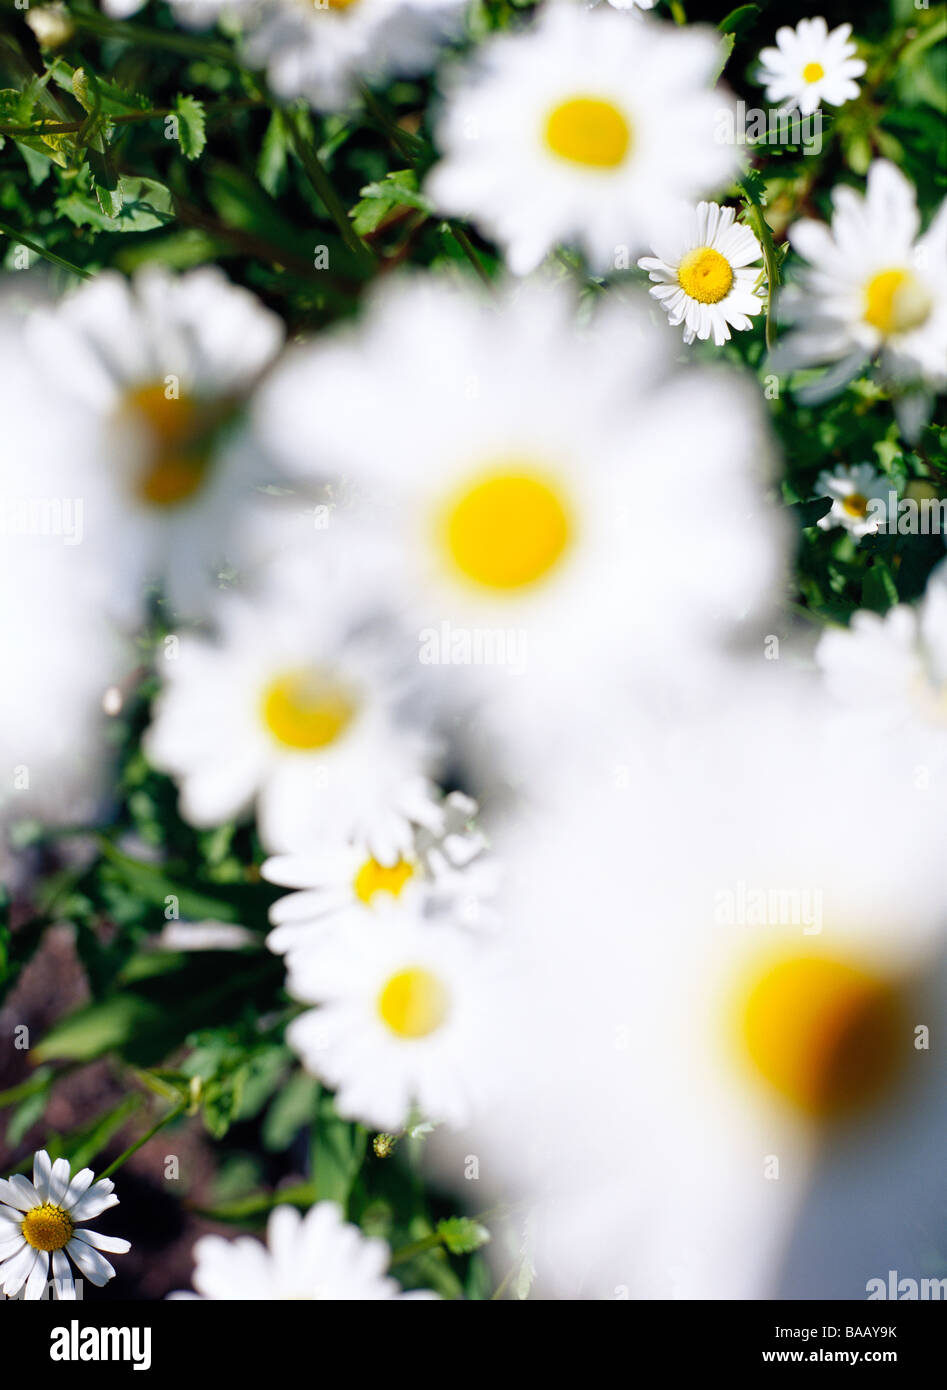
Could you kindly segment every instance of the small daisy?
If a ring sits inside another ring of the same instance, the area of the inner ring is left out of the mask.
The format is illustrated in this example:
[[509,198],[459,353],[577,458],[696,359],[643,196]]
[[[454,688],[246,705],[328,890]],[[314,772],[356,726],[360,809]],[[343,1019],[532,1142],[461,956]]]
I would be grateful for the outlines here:
[[784,103],[784,109],[798,108],[803,115],[811,114],[824,102],[836,107],[859,96],[859,85],[854,79],[864,75],[867,63],[855,57],[856,45],[850,41],[852,26],[846,23],[829,32],[825,18],[818,16],[801,20],[795,29],[785,26],[776,31],[776,47],[765,47],[760,54],[759,80],[765,87],[768,101]]
[[449,906],[455,917],[479,925],[487,912],[481,901],[493,887],[493,876],[481,861],[485,848],[484,836],[471,823],[477,804],[456,791],[444,799],[441,807],[443,820],[436,830],[416,826],[412,849],[389,864],[380,863],[365,845],[350,844],[316,853],[270,857],[262,864],[261,875],[269,882],[298,890],[278,900],[269,911],[273,929],[266,943],[277,954],[295,953],[321,943],[327,929],[356,929],[384,901],[439,911]]
[[788,232],[792,249],[809,263],[794,290],[787,291],[782,303],[797,325],[771,356],[774,370],[789,372],[825,364],[831,368],[817,384],[799,391],[800,399],[821,400],[851,381],[873,359],[878,359],[883,380],[895,387],[917,383],[937,391],[947,384],[947,204],[942,205],[927,232],[921,236],[915,190],[901,172],[888,161],[877,161],[869,168],[865,197],[845,186],[834,189],[832,228],[811,219],[797,223]]
[[231,285],[217,268],[204,267],[176,277],[160,266],[148,266],[130,282],[114,272],[103,273],[62,300],[55,308],[32,312],[22,334],[36,378],[37,420],[42,419],[50,391],[78,414],[72,444],[74,484],[86,497],[86,526],[89,544],[112,560],[113,605],[140,606],[143,582],[161,580],[173,604],[191,614],[213,583],[224,556],[223,549],[243,501],[265,477],[258,460],[241,447],[236,427],[244,398],[282,345],[281,321],[242,287]]
[[454,1124],[466,1123],[472,1103],[470,1065],[484,1046],[483,943],[446,922],[429,922],[385,902],[363,921],[357,933],[334,934],[316,954],[300,953],[291,958],[287,989],[299,1001],[321,1006],[303,1013],[288,1026],[287,1040],[309,1071],[334,1088],[339,1114],[390,1132],[402,1128],[415,1107],[426,1117]]
[[391,864],[413,847],[415,825],[441,821],[436,796],[427,778],[439,751],[419,721],[421,712],[406,710],[409,697],[393,633],[366,626],[360,587],[322,562],[300,570],[294,563],[270,576],[270,589],[252,596],[227,593],[218,606],[218,638],[182,635],[172,657],[161,662],[165,681],[144,746],[155,766],[179,779],[181,815],[194,826],[211,827],[248,811],[255,804],[262,844],[272,852],[290,852],[346,837],[362,840],[381,864]]
[[443,157],[427,179],[426,192],[443,212],[470,218],[504,247],[510,268],[518,275],[530,271],[561,241],[579,245],[597,271],[615,268],[620,257],[646,248],[650,227],[674,205],[729,184],[737,169],[736,149],[715,139],[715,124],[728,100],[711,89],[720,54],[717,39],[700,28],[681,30],[651,21],[634,24],[608,7],[590,11],[561,1],[543,8],[529,30],[490,37],[446,90],[446,108],[436,134]]
[[826,531],[840,526],[851,533],[856,540],[877,532],[887,513],[888,496],[891,489],[890,480],[880,474],[869,464],[860,464],[850,467],[841,464],[832,471],[823,470],[816,480],[815,495],[832,497],[832,509],[818,521],[818,527]]
[[0,1286],[7,1297],[14,1297],[25,1284],[25,1297],[31,1301],[44,1298],[51,1267],[58,1299],[74,1300],[77,1293],[67,1254],[80,1272],[96,1286],[103,1286],[116,1272],[100,1252],[123,1254],[131,1248],[127,1240],[105,1236],[87,1229],[83,1224],[119,1203],[109,1179],[94,1182],[93,1170],[86,1168],[72,1175],[70,1164],[64,1157],[51,1162],[45,1149],[34,1154],[33,1182],[18,1174],[0,1182]]
[[192,1280],[196,1293],[172,1293],[171,1298],[241,1301],[369,1301],[399,1298],[433,1298],[437,1296],[424,1290],[404,1295],[395,1281],[385,1275],[391,1253],[383,1240],[364,1236],[358,1227],[345,1222],[337,1204],[325,1200],[312,1207],[304,1216],[288,1205],[277,1206],[268,1219],[266,1244],[245,1236],[230,1240],[214,1235],[203,1236],[193,1246],[196,1265]]
[[408,76],[424,73],[432,63],[440,46],[461,30],[465,0],[315,0],[305,5],[296,0],[267,0],[252,13],[244,50],[249,64],[265,68],[270,86],[282,98],[304,97],[316,110],[333,111],[346,106],[357,96],[360,81],[380,81],[395,75]]
[[742,331],[752,327],[751,316],[761,311],[764,300],[755,292],[762,272],[755,267],[763,254],[758,240],[749,228],[735,222],[735,209],[701,201],[678,235],[657,248],[659,256],[640,258],[638,264],[656,285],[650,292],[662,305],[672,326],[683,324],[685,344],[712,337],[718,347],[731,338],[730,326]]

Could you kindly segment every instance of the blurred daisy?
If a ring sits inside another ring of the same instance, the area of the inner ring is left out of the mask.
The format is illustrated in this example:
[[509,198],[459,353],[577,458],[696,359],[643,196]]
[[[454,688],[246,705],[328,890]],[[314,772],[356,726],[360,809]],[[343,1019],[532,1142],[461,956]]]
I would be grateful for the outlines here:
[[399,903],[413,910],[449,910],[464,920],[481,923],[486,911],[479,901],[493,889],[493,875],[481,862],[485,848],[484,836],[470,823],[477,806],[461,793],[451,793],[440,806],[442,821],[435,830],[415,826],[412,849],[388,863],[380,863],[365,845],[349,844],[315,853],[271,857],[262,864],[261,873],[266,881],[298,890],[278,900],[269,911],[273,927],[266,944],[278,954],[300,951],[322,943],[327,929],[357,930],[381,903]]
[[164,683],[144,745],[153,765],[179,779],[181,815],[192,824],[208,828],[245,813],[255,804],[259,833],[267,850],[287,852],[346,837],[361,840],[383,865],[412,850],[415,826],[441,820],[436,795],[427,777],[439,752],[415,713],[408,718],[408,690],[391,632],[364,627],[366,610],[358,588],[327,565],[315,564],[308,573],[294,570],[271,576],[270,590],[253,596],[228,594],[218,606],[218,639],[184,635],[163,666]]
[[832,508],[817,522],[819,529],[828,530],[841,527],[851,533],[856,540],[877,532],[881,522],[886,516],[891,482],[867,463],[849,467],[841,464],[832,471],[824,470],[818,476],[815,487],[815,496],[828,496],[832,498]]
[[518,275],[530,271],[561,241],[583,248],[594,269],[604,272],[647,245],[650,226],[676,204],[728,184],[738,167],[736,150],[715,138],[715,124],[727,100],[711,88],[721,55],[717,39],[700,28],[675,29],[658,23],[629,24],[625,16],[603,7],[591,13],[566,2],[547,5],[527,32],[505,33],[488,39],[446,90],[446,108],[436,132],[443,158],[428,177],[425,190],[443,212],[471,218],[504,248],[510,268]]
[[277,1206],[268,1218],[266,1244],[245,1236],[230,1240],[214,1235],[203,1236],[193,1246],[196,1265],[192,1281],[197,1293],[174,1293],[171,1298],[243,1301],[368,1301],[397,1298],[436,1297],[426,1291],[403,1294],[396,1282],[385,1274],[390,1258],[389,1248],[381,1239],[366,1237],[357,1227],[344,1221],[338,1205],[324,1200],[311,1208],[304,1216],[288,1205]]
[[252,14],[244,51],[249,64],[266,68],[269,85],[282,98],[304,97],[316,109],[329,112],[344,107],[357,96],[360,81],[380,81],[395,75],[407,76],[422,73],[430,66],[440,46],[460,31],[465,0],[315,0],[310,4],[300,4],[298,0],[267,0]]
[[859,85],[854,79],[863,75],[866,69],[865,61],[855,58],[856,44],[850,41],[852,26],[846,23],[829,32],[825,18],[801,19],[795,29],[785,26],[776,31],[776,47],[765,47],[760,53],[759,81],[765,86],[768,101],[782,103],[785,109],[798,108],[803,115],[811,114],[824,102],[836,107],[859,96]]
[[760,312],[764,301],[756,292],[762,273],[757,267],[763,249],[749,228],[735,222],[735,210],[702,201],[688,217],[688,226],[656,247],[659,256],[640,258],[638,264],[656,284],[649,293],[661,303],[673,327],[683,323],[685,343],[712,338],[719,347],[730,338],[730,326],[742,331],[752,327],[751,316]]
[[[429,683],[463,678],[464,692],[492,692],[501,718],[528,737],[543,702],[563,702],[565,688],[586,689],[590,671],[615,668],[641,644],[663,645],[682,624],[701,642],[738,622],[766,593],[782,549],[762,487],[769,460],[757,403],[732,377],[676,374],[670,359],[674,343],[651,324],[640,303],[614,299],[585,332],[576,331],[574,297],[567,285],[513,283],[490,301],[442,282],[408,279],[377,292],[360,324],[289,355],[257,399],[256,426],[260,438],[293,474],[336,473],[358,489],[352,543],[367,562],[384,555],[388,589],[420,636],[516,637],[524,657],[515,675],[502,662],[468,658],[455,667],[449,642],[438,643],[437,661],[420,667]],[[645,509],[651,517],[674,517],[676,539],[690,564],[667,566],[663,527],[643,524]],[[662,605],[632,599],[647,593],[657,566],[663,576]],[[407,411],[412,421],[410,436],[389,427]]]
[[925,728],[929,753],[931,729],[944,741],[940,756],[947,752],[947,561],[931,573],[923,600],[916,606],[898,604],[883,615],[867,611],[856,612],[847,628],[827,629],[816,648],[816,660],[823,673],[829,690],[852,714],[862,715],[890,732],[912,725]]
[[73,1176],[69,1162],[61,1157],[52,1163],[46,1150],[34,1154],[33,1182],[18,1174],[0,1182],[0,1287],[8,1298],[16,1296],[25,1284],[25,1297],[30,1300],[44,1299],[50,1271],[59,1300],[76,1299],[74,1278],[67,1255],[83,1276],[96,1286],[103,1286],[116,1272],[101,1252],[123,1254],[131,1248],[127,1240],[105,1236],[87,1229],[84,1224],[118,1203],[113,1184],[108,1178],[95,1182],[92,1170],[86,1167]]
[[915,190],[901,172],[887,161],[877,161],[869,168],[865,197],[845,186],[834,189],[832,228],[814,221],[797,222],[788,233],[793,249],[809,263],[794,294],[788,292],[782,303],[798,323],[772,356],[774,370],[789,372],[828,363],[832,367],[819,382],[798,392],[800,399],[818,400],[841,388],[875,358],[885,381],[895,386],[919,383],[936,390],[947,384],[947,205],[943,205],[926,233],[920,237]]
[[200,604],[221,565],[229,530],[255,482],[266,480],[258,461],[244,450],[232,433],[244,397],[278,352],[283,334],[281,322],[242,287],[231,285],[219,270],[208,266],[176,277],[162,267],[148,266],[131,283],[112,271],[100,274],[49,310],[33,312],[24,328],[24,339],[45,401],[51,392],[80,411],[72,450],[81,451],[82,471],[74,481],[86,496],[88,542],[112,560],[113,604],[138,609],[144,581],[160,579],[173,604],[189,613]]
[[305,952],[291,956],[287,990],[300,1001],[319,1005],[296,1018],[287,1028],[287,1040],[309,1071],[336,1090],[335,1106],[341,1115],[390,1132],[403,1127],[414,1107],[425,1117],[460,1125],[468,1119],[471,1102],[470,1070],[484,1043],[483,944],[446,922],[426,922],[416,915],[398,912],[392,902],[380,903],[356,933],[333,934],[315,956]]

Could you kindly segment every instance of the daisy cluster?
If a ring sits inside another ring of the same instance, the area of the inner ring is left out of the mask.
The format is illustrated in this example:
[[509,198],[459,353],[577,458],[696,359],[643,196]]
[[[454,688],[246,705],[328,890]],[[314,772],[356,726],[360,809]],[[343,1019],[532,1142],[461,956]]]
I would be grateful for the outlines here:
[[[927,59],[914,29],[879,51],[816,16],[765,36],[751,5],[716,30],[647,0],[550,0],[527,11],[442,0],[173,0],[152,31],[135,0],[103,0],[104,31],[133,58],[137,31],[165,37],[231,102],[218,138],[209,97],[146,110],[129,89],[133,65],[71,67],[69,8],[31,20],[55,83],[88,118],[27,88],[4,105],[10,137],[35,183],[66,170],[57,208],[95,252],[77,286],[12,270],[0,288],[2,640],[10,662],[0,707],[0,860],[17,930],[0,929],[1,986],[12,989],[47,925],[73,923],[94,997],[39,1042],[39,1061],[83,1063],[105,1055],[171,1103],[162,1122],[200,1115],[214,1141],[242,1119],[298,1173],[300,1132],[314,1138],[304,1188],[266,1194],[267,1239],[200,1237],[190,1299],[480,1297],[491,1282],[554,1298],[854,1296],[889,1266],[935,1274],[929,1226],[943,1193],[943,1035],[947,907],[941,827],[947,807],[947,561],[939,528],[897,530],[904,498],[939,516],[944,433],[930,421],[947,380],[947,211],[898,166],[899,144],[883,129],[863,160],[856,142],[898,55]],[[116,1201],[110,1176],[147,1134],[94,1182],[87,1137],[64,1134],[0,1184],[0,1287],[8,1297],[77,1296],[71,1268],[100,1286],[129,1242],[85,1227]],[[786,174],[718,137],[735,101],[720,74],[741,48],[747,81],[784,109],[834,108],[842,160]],[[118,175],[117,144],[156,116],[174,121],[175,176]],[[492,1235],[474,1217],[435,1220],[435,1189],[478,1210],[513,1210],[466,1271],[411,1259],[434,1248],[465,1261]],[[253,178],[232,163],[251,129],[266,131]],[[300,209],[319,223],[314,261],[290,222]],[[204,158],[206,206],[193,203],[185,175]],[[385,1165],[402,1173],[397,1198],[375,1180]],[[39,247],[66,274],[62,242]]]

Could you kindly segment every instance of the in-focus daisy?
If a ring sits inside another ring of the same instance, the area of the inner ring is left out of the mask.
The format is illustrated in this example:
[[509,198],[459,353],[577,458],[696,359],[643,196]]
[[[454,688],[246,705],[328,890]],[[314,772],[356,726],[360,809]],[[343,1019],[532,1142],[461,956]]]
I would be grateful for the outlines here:
[[33,1182],[18,1174],[0,1182],[0,1286],[7,1297],[15,1297],[24,1286],[26,1299],[42,1299],[51,1276],[59,1300],[75,1300],[76,1290],[68,1256],[82,1275],[97,1287],[106,1284],[116,1273],[101,1252],[120,1255],[130,1250],[130,1242],[88,1230],[84,1224],[118,1203],[113,1184],[108,1178],[95,1182],[92,1169],[85,1168],[73,1175],[69,1162],[61,1157],[52,1163],[45,1149],[34,1154]]
[[295,0],[267,0],[250,13],[245,51],[249,64],[266,68],[269,85],[283,98],[303,97],[317,110],[332,111],[345,106],[357,96],[360,82],[420,74],[430,66],[440,46],[460,31],[465,0],[315,0],[307,5]]
[[35,378],[34,391],[47,403],[51,392],[76,412],[77,422],[72,444],[73,484],[85,495],[87,543],[112,560],[112,604],[127,608],[140,604],[143,581],[160,580],[174,605],[191,615],[213,582],[225,556],[229,533],[242,502],[265,476],[257,459],[243,448],[235,427],[246,395],[280,348],[283,332],[279,319],[242,288],[230,284],[219,270],[207,266],[176,277],[162,267],[148,266],[130,282],[112,271],[95,277],[51,309],[33,311],[24,328],[24,340]]
[[757,266],[763,251],[751,229],[735,222],[735,209],[702,201],[682,222],[678,234],[669,233],[655,248],[658,256],[639,259],[638,264],[656,284],[649,293],[661,303],[673,327],[683,323],[685,343],[708,339],[711,335],[718,346],[730,339],[730,326],[742,331],[752,327],[751,316],[760,312],[764,303],[757,291],[761,273]]
[[415,1108],[425,1117],[460,1125],[468,1120],[473,1094],[472,1068],[487,1042],[488,1024],[484,1011],[490,997],[485,985],[484,942],[443,921],[432,922],[402,911],[389,902],[380,904],[355,932],[333,933],[316,954],[301,952],[291,956],[287,989],[300,1001],[321,1006],[303,1013],[288,1026],[287,1039],[308,1070],[334,1088],[338,1113],[384,1130],[399,1130]]
[[420,710],[410,710],[404,670],[411,671],[390,628],[366,625],[378,596],[364,595],[350,572],[347,578],[315,559],[311,568],[290,566],[271,575],[269,591],[253,595],[223,595],[217,611],[218,637],[182,636],[173,658],[160,662],[165,681],[144,746],[155,766],[179,779],[181,813],[192,825],[213,826],[255,808],[263,846],[274,852],[289,852],[349,837],[363,841],[380,863],[390,864],[412,849],[415,825],[441,821],[435,791],[427,780],[438,753]]
[[846,186],[834,189],[832,228],[811,220],[796,223],[788,234],[793,249],[809,263],[794,291],[787,291],[781,303],[797,324],[772,355],[772,366],[781,372],[827,364],[831,368],[820,381],[799,391],[800,399],[820,400],[842,387],[876,358],[884,381],[894,386],[918,384],[937,390],[947,384],[947,205],[943,205],[922,237],[915,191],[903,174],[888,161],[877,161],[869,168],[865,196]]
[[765,47],[760,54],[759,80],[765,87],[768,101],[782,103],[784,109],[798,108],[803,115],[811,114],[823,103],[838,107],[860,95],[856,80],[866,71],[865,61],[855,58],[856,46],[850,39],[852,27],[846,22],[829,32],[825,18],[818,16],[801,20],[795,29],[785,26],[776,31],[776,47]]
[[838,465],[833,471],[824,470],[819,474],[815,487],[815,496],[828,496],[832,498],[832,506],[829,512],[818,520],[819,528],[826,530],[842,527],[859,540],[866,535],[876,533],[887,514],[887,505],[892,483],[867,463],[853,466]]
[[477,805],[461,793],[454,792],[441,803],[442,823],[434,832],[429,827],[415,826],[412,848],[389,863],[380,863],[365,844],[347,844],[303,854],[274,856],[264,862],[260,871],[266,881],[297,890],[276,901],[269,913],[274,928],[266,943],[276,954],[293,953],[319,945],[328,930],[359,930],[362,922],[381,904],[395,902],[414,910],[451,911],[454,917],[479,926],[488,912],[483,901],[493,888],[493,875],[482,861],[486,840],[471,822]]
[[427,179],[426,192],[442,211],[470,218],[504,247],[510,268],[517,274],[531,270],[560,242],[580,245],[597,271],[614,268],[622,255],[635,254],[647,246],[650,228],[677,202],[690,200],[728,184],[736,170],[736,150],[715,138],[715,123],[728,100],[711,87],[719,60],[718,40],[701,28],[678,29],[651,21],[629,25],[627,17],[603,6],[592,12],[562,0],[545,7],[528,31],[491,37],[446,89],[446,108],[436,133],[443,158]]
[[349,1301],[436,1297],[427,1291],[403,1294],[397,1283],[385,1274],[390,1258],[389,1248],[382,1240],[364,1236],[358,1227],[345,1222],[337,1204],[325,1200],[312,1207],[304,1216],[289,1205],[278,1205],[268,1219],[266,1244],[245,1236],[230,1240],[214,1235],[203,1236],[193,1246],[196,1265],[192,1281],[197,1294],[179,1293],[170,1297],[242,1301],[308,1300]]

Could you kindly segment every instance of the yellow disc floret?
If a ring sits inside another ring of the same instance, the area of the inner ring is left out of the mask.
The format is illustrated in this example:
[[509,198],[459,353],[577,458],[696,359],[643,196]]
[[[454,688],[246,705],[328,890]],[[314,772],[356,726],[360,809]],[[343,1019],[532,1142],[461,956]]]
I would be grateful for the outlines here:
[[452,561],[465,577],[487,588],[510,591],[529,586],[546,577],[559,562],[569,542],[571,529],[566,505],[555,486],[533,473],[500,470],[481,476],[454,496],[445,512],[444,541]]
[[187,396],[170,393],[163,382],[139,386],[127,392],[120,408],[121,418],[130,421],[140,431],[145,442],[145,456],[137,481],[137,492],[141,501],[160,508],[170,508],[191,500],[203,487],[209,472],[208,431],[210,424],[209,415]]
[[311,751],[328,747],[344,733],[356,713],[356,702],[348,690],[321,672],[302,671],[281,674],[267,686],[261,701],[261,715],[266,728],[279,743],[289,748],[302,751]]
[[59,1206],[47,1203],[26,1212],[21,1225],[21,1232],[27,1243],[35,1249],[49,1252],[62,1249],[73,1236],[74,1224],[69,1214]]
[[850,964],[816,954],[785,958],[756,977],[742,1010],[743,1041],[758,1074],[797,1109],[810,1116],[824,1118],[849,1112],[876,1098],[886,1088],[902,1060],[906,1030],[897,992],[888,984]]
[[611,102],[591,97],[577,96],[558,105],[547,116],[544,135],[547,147],[561,159],[593,169],[615,169],[624,162],[632,143],[631,128],[624,114]]
[[415,966],[400,971],[388,980],[378,997],[378,1012],[384,1023],[396,1036],[406,1039],[417,1039],[433,1034],[444,1022],[448,1014],[449,997],[446,988],[438,978],[424,967]]
[[717,251],[709,247],[700,247],[691,251],[682,259],[678,271],[678,281],[685,294],[701,303],[716,303],[724,299],[730,291],[733,281],[733,271],[728,261]]
[[381,865],[372,856],[361,866],[354,879],[354,888],[357,898],[366,905],[370,905],[378,893],[385,893],[397,898],[406,884],[414,875],[414,869],[411,863],[400,857],[392,867]]
[[808,84],[813,84],[821,80],[825,75],[824,67],[819,63],[814,61],[806,64],[802,73],[803,78]]
[[929,317],[933,304],[930,294],[915,274],[909,269],[889,269],[876,274],[865,287],[865,299],[864,320],[885,336],[908,332],[923,325]]

